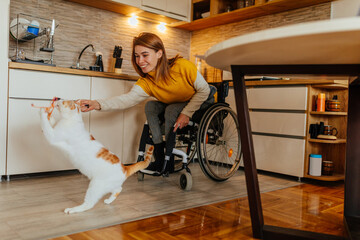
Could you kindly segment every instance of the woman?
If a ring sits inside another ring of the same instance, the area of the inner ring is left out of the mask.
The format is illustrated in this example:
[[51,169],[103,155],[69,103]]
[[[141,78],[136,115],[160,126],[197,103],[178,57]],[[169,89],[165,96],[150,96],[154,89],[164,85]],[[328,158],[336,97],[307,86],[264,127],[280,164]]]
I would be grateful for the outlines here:
[[151,96],[159,101],[150,101],[146,103],[145,108],[146,117],[152,134],[152,140],[154,144],[154,148],[155,162],[149,165],[148,170],[160,171],[164,160],[164,145],[161,128],[161,119],[164,118],[165,130],[165,141],[174,126],[174,133],[177,129],[185,128],[188,124],[190,119],[195,111],[213,102],[213,97],[209,96],[210,88],[208,84],[197,70],[194,64],[189,61],[182,58],[178,55],[171,59],[167,59],[165,49],[162,41],[157,35],[150,33],[142,33],[133,39],[132,62],[133,66],[140,77],[129,93],[125,94],[108,99],[90,100],[81,100],[81,110],[85,112],[93,110],[117,110],[129,108],[145,100]]

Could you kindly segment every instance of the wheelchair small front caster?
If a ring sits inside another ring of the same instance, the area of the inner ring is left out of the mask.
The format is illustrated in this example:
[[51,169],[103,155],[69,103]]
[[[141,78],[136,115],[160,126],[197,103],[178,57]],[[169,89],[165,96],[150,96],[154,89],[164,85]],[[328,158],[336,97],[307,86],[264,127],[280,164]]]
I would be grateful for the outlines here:
[[143,173],[139,171],[137,173],[137,177],[138,181],[144,181],[144,173]]
[[182,174],[181,173],[180,180],[180,185],[181,189],[188,191],[191,190],[192,186],[192,177],[190,173],[186,172]]

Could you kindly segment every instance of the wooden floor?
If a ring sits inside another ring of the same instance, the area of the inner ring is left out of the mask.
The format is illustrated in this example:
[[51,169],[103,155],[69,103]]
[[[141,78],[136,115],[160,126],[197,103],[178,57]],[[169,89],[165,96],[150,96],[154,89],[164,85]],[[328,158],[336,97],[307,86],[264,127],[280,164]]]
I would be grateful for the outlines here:
[[[252,239],[251,225],[247,197],[237,199],[181,211],[151,218],[84,232],[56,238],[56,240],[91,240],[104,239],[108,240],[117,239],[155,239],[159,240],[164,239],[168,240],[175,239]],[[343,224],[343,205],[344,187],[342,183],[311,183],[283,189],[261,194],[265,225],[280,226],[341,236],[345,236],[345,230]]]

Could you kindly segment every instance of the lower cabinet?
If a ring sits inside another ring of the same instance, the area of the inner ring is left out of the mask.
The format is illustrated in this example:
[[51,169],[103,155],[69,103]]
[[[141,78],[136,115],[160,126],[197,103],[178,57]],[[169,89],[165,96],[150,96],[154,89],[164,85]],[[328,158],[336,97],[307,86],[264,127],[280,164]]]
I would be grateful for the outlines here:
[[[135,163],[137,159],[138,148],[143,127],[143,123],[145,123],[146,119],[144,111],[144,104],[140,104],[125,110],[121,111],[98,112],[93,110],[90,114],[90,131],[95,139],[99,140],[103,145],[118,156],[123,164]],[[120,95],[129,91],[135,83],[131,81],[119,80],[114,79],[93,77],[92,80],[92,88],[91,93],[92,99],[108,98],[114,96]]]
[[[11,69],[9,76],[9,93],[7,149],[6,168],[2,174],[9,175],[34,173],[75,169],[66,155],[48,143],[43,134],[40,125],[39,109],[31,107],[31,103],[37,106],[48,106],[54,96],[69,99],[92,99],[107,98],[129,92],[135,82],[117,79],[50,73],[35,71],[19,70]],[[106,147],[117,155],[124,164],[136,162],[139,143],[142,130],[146,119],[144,111],[144,103],[123,111],[101,112],[93,111],[82,114],[87,130]],[[53,114],[56,118],[56,110]]]
[[[275,86],[251,87],[247,88],[248,105],[250,112],[250,118],[256,162],[256,168],[262,170],[298,177],[304,177],[304,165],[306,138],[307,102],[308,91],[306,86],[301,85],[299,86]],[[230,88],[229,95],[226,101],[230,104],[231,108],[236,111],[235,101],[233,88]]]

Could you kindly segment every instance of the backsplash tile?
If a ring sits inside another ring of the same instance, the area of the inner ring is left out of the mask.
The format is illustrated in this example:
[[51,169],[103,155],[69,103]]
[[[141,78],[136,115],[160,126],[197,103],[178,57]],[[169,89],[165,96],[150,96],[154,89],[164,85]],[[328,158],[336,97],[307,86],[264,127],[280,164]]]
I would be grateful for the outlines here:
[[[122,57],[123,61],[122,69],[125,74],[137,75],[131,64],[131,49],[133,37],[144,31],[156,33],[163,40],[167,53],[168,57],[172,57],[179,53],[185,58],[189,59],[190,55],[190,41],[191,33],[187,31],[174,28],[167,28],[166,33],[160,33],[157,29],[155,23],[148,22],[139,20],[138,27],[131,27],[128,23],[128,17],[120,14],[90,7],[75,3],[62,0],[11,0],[10,7],[10,21],[16,17],[18,13],[22,13],[50,20],[54,18],[59,25],[55,32],[54,43],[55,43],[54,62],[58,67],[69,67],[75,64],[80,51],[88,44],[92,43],[97,51],[102,52],[105,71],[109,71],[113,50],[115,45],[120,45],[123,49]],[[87,49],[81,58],[81,65],[88,67],[95,63],[95,56],[91,49]],[[26,57],[34,58],[33,50],[34,40],[23,43],[19,46],[26,51]],[[10,37],[9,48],[9,57],[15,56],[16,50],[16,41]],[[50,54],[36,51],[36,57],[43,59],[50,59]],[[45,37],[40,37],[35,39],[35,46],[38,50],[42,45]]]

